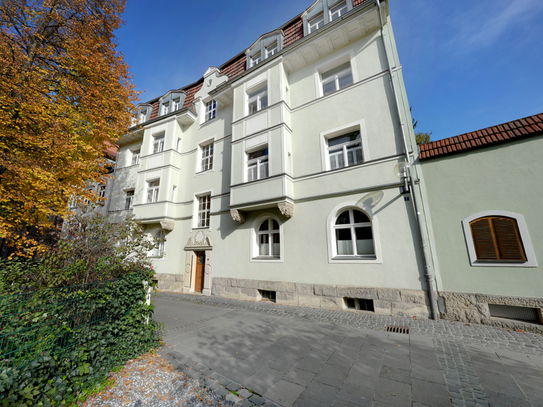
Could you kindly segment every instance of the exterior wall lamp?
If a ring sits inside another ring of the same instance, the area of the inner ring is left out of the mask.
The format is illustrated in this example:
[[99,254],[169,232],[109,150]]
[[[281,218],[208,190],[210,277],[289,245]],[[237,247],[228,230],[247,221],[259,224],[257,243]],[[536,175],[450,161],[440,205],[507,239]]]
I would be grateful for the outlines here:
[[409,181],[410,175],[410,171],[411,165],[407,162],[401,160],[394,168],[394,172],[399,179],[404,183],[400,187],[400,193],[403,195],[410,193]]

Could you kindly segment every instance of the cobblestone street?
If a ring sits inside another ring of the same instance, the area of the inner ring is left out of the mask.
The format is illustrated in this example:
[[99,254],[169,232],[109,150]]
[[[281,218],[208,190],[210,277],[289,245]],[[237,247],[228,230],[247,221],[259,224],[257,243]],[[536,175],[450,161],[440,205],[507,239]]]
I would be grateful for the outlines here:
[[[168,345],[161,352],[173,365],[237,405],[323,406],[543,406],[543,335],[448,321],[435,321],[365,313],[283,306],[270,303],[240,301],[214,297],[161,293],[155,299],[155,320],[165,324],[164,339]],[[385,332],[386,326],[409,327],[410,334]]]

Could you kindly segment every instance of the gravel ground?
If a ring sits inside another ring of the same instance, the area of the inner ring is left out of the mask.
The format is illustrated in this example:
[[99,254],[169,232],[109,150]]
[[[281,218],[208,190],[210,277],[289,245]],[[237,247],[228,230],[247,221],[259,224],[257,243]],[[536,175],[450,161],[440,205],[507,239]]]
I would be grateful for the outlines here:
[[112,373],[110,377],[115,380],[113,385],[93,397],[78,405],[85,407],[165,407],[176,406],[199,407],[229,407],[235,405],[225,400],[204,388],[195,380],[176,370],[157,353],[147,353],[141,357],[128,361],[123,370],[117,373]]

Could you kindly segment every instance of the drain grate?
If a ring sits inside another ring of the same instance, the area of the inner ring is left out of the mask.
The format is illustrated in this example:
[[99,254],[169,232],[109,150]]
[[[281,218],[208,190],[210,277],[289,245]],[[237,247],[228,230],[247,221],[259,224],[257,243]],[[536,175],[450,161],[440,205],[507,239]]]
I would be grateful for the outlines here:
[[388,332],[405,334],[409,334],[410,332],[410,328],[408,327],[404,327],[387,325],[385,331]]

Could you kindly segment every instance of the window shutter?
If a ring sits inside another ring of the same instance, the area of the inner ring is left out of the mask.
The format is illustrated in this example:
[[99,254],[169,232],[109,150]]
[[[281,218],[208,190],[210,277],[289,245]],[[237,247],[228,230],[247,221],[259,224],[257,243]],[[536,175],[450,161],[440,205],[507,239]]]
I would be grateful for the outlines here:
[[499,255],[497,245],[493,235],[493,232],[491,222],[491,218],[481,218],[471,222],[470,226],[477,256],[477,260],[499,260]]
[[519,261],[526,261],[526,258],[520,236],[516,220],[509,218],[492,218],[493,224],[499,249],[500,259],[504,260]]

